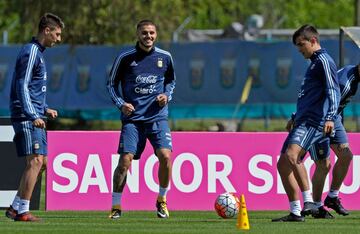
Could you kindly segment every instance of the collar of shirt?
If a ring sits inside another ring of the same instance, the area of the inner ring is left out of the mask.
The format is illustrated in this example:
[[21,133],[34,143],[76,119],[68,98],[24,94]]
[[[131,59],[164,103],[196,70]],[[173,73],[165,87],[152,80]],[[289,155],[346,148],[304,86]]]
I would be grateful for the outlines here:
[[140,42],[137,42],[135,47],[136,47],[137,52],[141,54],[147,55],[153,53],[155,50],[155,46],[153,46],[149,52],[145,51],[144,50],[140,48],[139,43]]
[[34,37],[33,37],[31,41],[31,43],[32,43],[36,44],[39,48],[42,53],[45,49],[45,47],[41,45],[39,41]]
[[320,54],[325,53],[326,53],[326,50],[322,48],[316,51],[311,55],[310,60],[312,61],[317,58]]

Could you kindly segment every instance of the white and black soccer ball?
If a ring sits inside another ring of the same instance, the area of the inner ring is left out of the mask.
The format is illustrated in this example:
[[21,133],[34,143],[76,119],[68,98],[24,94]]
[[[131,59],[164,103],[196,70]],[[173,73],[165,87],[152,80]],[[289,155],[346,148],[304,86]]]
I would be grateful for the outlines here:
[[226,219],[235,217],[238,213],[239,212],[240,202],[238,198],[234,195],[230,193],[222,193],[224,194],[220,194],[216,199],[215,204],[215,210],[219,216]]

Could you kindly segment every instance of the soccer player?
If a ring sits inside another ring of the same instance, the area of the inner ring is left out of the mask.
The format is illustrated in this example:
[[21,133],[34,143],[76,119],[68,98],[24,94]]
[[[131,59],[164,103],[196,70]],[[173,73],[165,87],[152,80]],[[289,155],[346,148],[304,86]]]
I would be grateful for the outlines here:
[[43,53],[46,47],[51,47],[61,41],[61,35],[64,24],[58,16],[50,13],[45,13],[41,18],[38,27],[38,34],[27,44],[22,47],[17,58],[11,86],[10,101],[10,111],[12,124],[15,132],[14,141],[18,156],[22,156],[26,157],[26,167],[21,178],[17,193],[12,204],[6,211],[6,216],[17,221],[38,221],[40,220],[29,212],[29,205],[33,190],[38,177],[46,168],[47,160],[46,156],[47,152],[46,126],[45,117],[52,119],[57,117],[57,111],[49,108],[46,103],[46,87],[47,73]]
[[[313,213],[317,211],[310,192],[308,176],[301,161],[306,152],[309,150],[310,146],[322,140],[334,130],[334,119],[336,116],[340,98],[340,93],[336,70],[336,66],[333,60],[324,49],[320,47],[319,35],[315,27],[308,25],[302,25],[293,35],[293,43],[304,57],[311,60],[302,83],[297,102],[297,109],[295,117],[295,123],[284,143],[277,166],[283,184],[290,204],[290,214],[286,216],[271,220],[274,222],[290,222],[288,221],[300,222],[305,221],[304,216]],[[304,206],[302,211],[297,186],[303,188]]]
[[[121,112],[122,127],[118,151],[120,157],[118,165],[114,172],[113,181],[112,206],[111,212],[109,218],[116,219],[121,216],[121,199],[126,180],[128,170],[131,165],[132,160],[139,160],[148,138],[159,161],[159,169],[158,173],[159,183],[159,194],[156,201],[157,215],[160,218],[169,218],[169,213],[167,207],[166,196],[171,175],[171,163],[172,141],[170,131],[168,124],[168,102],[172,99],[172,95],[175,87],[175,77],[173,61],[170,53],[154,46],[157,36],[157,29],[155,24],[149,20],[142,20],[137,25],[136,33],[137,37],[137,42],[135,47],[126,50],[119,54],[114,63],[107,83],[107,87],[112,100]],[[122,88],[120,93],[119,86]]]
[[326,177],[331,167],[329,157],[329,143],[332,150],[334,151],[338,158],[333,169],[333,175],[330,190],[324,202],[324,205],[336,211],[337,213],[345,216],[350,213],[342,206],[339,196],[338,198],[340,188],[346,175],[353,156],[353,155],[349,146],[348,140],[345,129],[342,123],[341,113],[342,113],[347,104],[356,93],[360,79],[360,65],[348,65],[338,71],[338,77],[340,85],[341,97],[340,103],[338,111],[338,116],[335,121],[335,135],[330,137],[329,139],[320,144],[313,145],[309,151],[312,159],[316,162],[316,169],[312,178],[313,190],[313,197],[314,201],[319,208],[319,214],[314,215],[315,218],[334,218],[322,205],[321,198]]

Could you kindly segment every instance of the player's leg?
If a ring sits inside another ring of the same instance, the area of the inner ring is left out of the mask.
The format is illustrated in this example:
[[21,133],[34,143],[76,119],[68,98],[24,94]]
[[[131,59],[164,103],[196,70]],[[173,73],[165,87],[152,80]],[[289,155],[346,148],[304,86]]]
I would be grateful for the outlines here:
[[167,201],[166,196],[169,189],[169,183],[171,175],[171,150],[163,148],[156,150],[156,155],[158,156],[159,162],[158,176],[159,182],[159,195],[158,195],[156,204],[157,210],[157,214],[159,218],[168,218],[169,216],[169,212],[167,208]]
[[41,220],[34,216],[29,212],[30,202],[31,197],[37,180],[38,175],[43,165],[45,155],[47,154],[47,149],[46,134],[45,129],[42,129],[34,127],[31,121],[24,121],[20,122],[13,122],[13,125],[15,132],[14,142],[16,146],[18,156],[26,156],[26,166],[21,178],[18,193],[20,199],[17,214],[14,219],[16,221],[38,221]]
[[283,186],[288,197],[290,209],[290,214],[286,216],[280,218],[272,219],[273,222],[281,222],[296,221],[300,222],[305,220],[304,219],[301,215],[301,204],[300,199],[298,195],[298,185],[290,166],[289,162],[286,157],[285,153],[281,153],[280,158],[277,164],[278,171],[280,175],[282,182]]
[[331,147],[333,151],[334,151],[338,158],[334,166],[333,170],[333,174],[331,186],[330,191],[327,196],[324,202],[326,206],[330,208],[335,210],[339,214],[344,215],[348,215],[349,213],[342,205],[339,196],[339,191],[342,184],[348,171],[353,155],[350,149],[348,144],[332,144]]
[[35,155],[30,155],[26,157],[26,167],[21,178],[20,187],[19,192],[20,190],[20,200],[18,213],[14,220],[17,221],[37,221],[37,218],[30,214],[29,211],[31,197],[40,171],[43,163],[44,155],[37,155],[33,154]]
[[330,138],[326,137],[320,141],[310,147],[309,151],[312,161],[313,159],[316,165],[316,168],[312,178],[313,192],[313,199],[316,204],[319,208],[323,206],[321,199],[326,178],[331,167],[331,164],[329,156],[330,156]]
[[112,206],[111,211],[108,217],[112,219],[116,219],[120,218],[121,214],[121,199],[123,190],[126,184],[127,176],[128,169],[130,168],[132,160],[133,160],[134,156],[132,153],[125,153],[120,156],[118,164],[114,172],[113,177],[113,183],[112,202]]
[[328,159],[325,159],[321,160],[315,161],[316,167],[312,178],[313,190],[313,199],[315,203],[321,202],[321,199],[324,186],[326,178],[327,175],[330,170],[331,166],[330,160]]
[[112,219],[116,219],[120,218],[121,214],[121,201],[123,190],[126,184],[127,177],[127,173],[131,165],[132,159],[139,159],[142,152],[144,148],[146,141],[145,136],[140,128],[140,132],[137,125],[132,123],[123,123],[119,144],[118,151],[120,155],[119,161],[113,175],[113,183],[112,202],[112,206],[111,211],[108,217]]
[[156,204],[157,210],[157,216],[160,218],[169,218],[169,212],[167,208],[167,203],[166,196],[169,189],[169,184],[171,176],[171,164],[172,142],[171,135],[169,125],[168,127],[168,122],[163,120],[150,124],[147,128],[148,137],[155,151],[155,153],[159,160],[159,168],[158,172],[159,186],[159,194],[157,198]]
[[304,216],[312,214],[317,213],[317,209],[313,201],[310,189],[308,175],[304,165],[302,161],[304,157],[306,152],[303,147],[297,144],[290,144],[286,152],[286,159],[288,159],[291,169],[298,185],[302,193],[303,199],[304,205],[303,203],[303,208],[301,211],[301,215]]
[[324,219],[333,219],[334,217],[325,209],[321,200],[322,200],[322,194],[326,178],[327,175],[331,167],[331,163],[328,157],[327,158],[315,161],[316,167],[315,171],[312,178],[313,194],[313,199],[319,211],[317,214],[313,214],[314,219],[315,218]]
[[350,213],[342,206],[339,196],[338,198],[340,188],[346,175],[352,159],[353,155],[350,149],[346,132],[344,127],[341,122],[341,118],[338,118],[335,122],[335,136],[331,140],[331,148],[335,153],[337,155],[338,159],[335,164],[333,170],[333,176],[330,191],[327,196],[324,202],[325,206],[335,210],[339,214],[343,215],[347,215]]
[[290,214],[286,216],[280,218],[272,219],[273,222],[300,222],[304,221],[304,217],[301,216],[301,204],[300,199],[298,193],[298,184],[296,180],[291,166],[289,161],[287,157],[287,151],[289,147],[289,142],[292,137],[292,133],[290,133],[286,139],[281,150],[281,154],[279,160],[277,164],[277,168],[279,173],[285,190],[288,197],[290,209]]

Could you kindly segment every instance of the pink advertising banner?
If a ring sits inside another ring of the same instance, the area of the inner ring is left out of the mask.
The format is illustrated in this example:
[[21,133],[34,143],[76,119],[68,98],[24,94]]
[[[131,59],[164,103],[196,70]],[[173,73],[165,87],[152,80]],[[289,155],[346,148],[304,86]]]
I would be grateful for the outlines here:
[[[279,176],[277,172],[276,165],[283,142],[286,137],[287,133],[235,133],[189,132],[173,132],[172,180],[170,190],[168,194],[168,206],[170,210],[213,210],[215,200],[218,194],[225,192],[231,192],[238,195],[245,194],[248,210],[288,210],[288,202]],[[119,156],[117,150],[120,133],[111,131],[48,131],[48,159],[46,205],[47,210],[109,210],[111,206],[112,174],[117,165]],[[158,192],[158,180],[157,175],[158,161],[149,142],[140,160],[134,160],[127,177],[127,185],[124,190],[122,204],[124,210],[155,210],[155,202]],[[360,139],[360,134],[348,134],[354,157],[351,167],[340,192],[344,206],[352,210],[360,210],[360,144],[356,144]],[[311,175],[315,166],[310,158],[306,157],[304,163]],[[325,187],[323,197],[330,188],[331,175],[329,175]],[[333,165],[335,158],[332,152],[331,159]]]

